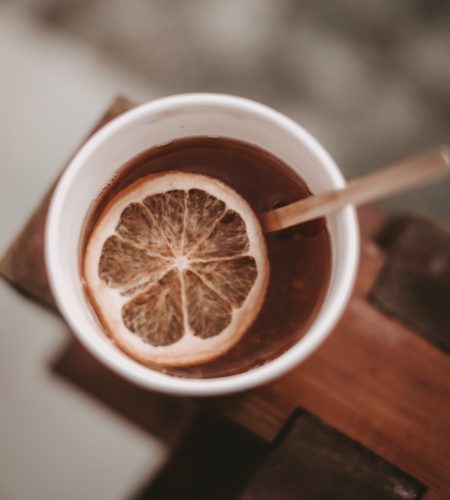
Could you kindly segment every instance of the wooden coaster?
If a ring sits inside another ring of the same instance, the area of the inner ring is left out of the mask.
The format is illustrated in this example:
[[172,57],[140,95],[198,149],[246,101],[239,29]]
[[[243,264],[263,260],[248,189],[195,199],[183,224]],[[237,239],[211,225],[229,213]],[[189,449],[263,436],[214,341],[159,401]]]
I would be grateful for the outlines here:
[[[345,436],[392,465],[392,473],[402,479],[413,477],[417,495],[427,487],[426,499],[450,498],[450,386],[448,348],[449,277],[448,272],[449,241],[448,230],[437,224],[410,217],[408,223],[395,226],[393,220],[377,209],[366,207],[359,211],[363,238],[360,269],[355,290],[346,312],[333,333],[321,348],[297,368],[273,383],[249,392],[233,396],[199,401],[195,406],[207,407],[225,416],[277,448],[282,441],[274,441],[298,409],[306,410]],[[136,424],[169,440],[180,433],[192,414],[192,402],[184,399],[152,394],[127,383],[102,366],[73,339],[54,362],[54,371]],[[46,277],[43,255],[43,232],[51,189],[0,263],[0,275],[32,298],[53,307]],[[134,105],[128,99],[120,98],[111,105],[94,130]],[[307,431],[318,438],[323,430],[318,426]],[[310,474],[320,474],[326,464],[322,462]]]
[[420,216],[404,216],[392,219],[380,236],[380,242],[388,250],[386,263],[378,277],[369,297],[370,301],[389,316],[397,319],[421,335],[446,353],[450,355],[450,231],[448,227],[431,219]]
[[343,500],[352,499],[377,500],[415,500],[422,498],[425,488],[418,481],[392,466],[381,458],[313,416],[305,413],[296,413],[275,447],[241,494],[238,500],[284,500],[295,499],[300,500],[323,499]]

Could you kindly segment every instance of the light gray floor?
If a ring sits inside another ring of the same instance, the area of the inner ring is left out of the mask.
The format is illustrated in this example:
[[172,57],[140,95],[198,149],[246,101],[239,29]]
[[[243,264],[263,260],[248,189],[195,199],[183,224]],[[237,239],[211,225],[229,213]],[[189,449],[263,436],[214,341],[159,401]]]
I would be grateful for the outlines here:
[[[382,0],[307,2],[292,0],[172,0],[135,1],[111,0],[0,0],[0,253],[3,252],[76,145],[114,95],[120,92],[141,101],[167,94],[190,91],[217,91],[247,96],[266,103],[292,116],[319,138],[341,166],[347,178],[368,171],[387,162],[450,139],[450,64],[449,3],[434,1]],[[167,452],[159,442],[133,428],[48,373],[47,363],[68,335],[57,318],[25,300],[0,281],[0,496],[1,500],[56,499],[124,499],[161,464]],[[450,222],[449,182],[389,202],[390,207],[430,212]]]
[[[325,0],[318,2],[299,0],[132,0],[128,2],[121,0],[17,0],[43,27],[89,44],[102,60],[112,61],[131,74],[138,75],[161,95],[190,91],[217,91],[241,95],[262,101],[290,115],[317,136],[337,161],[347,177],[367,172],[388,162],[450,140],[450,66],[448,62],[450,50],[450,3],[439,0]],[[390,206],[423,210],[436,214],[450,222],[450,182],[438,187],[407,195],[390,202]]]
[[[65,327],[55,316],[21,297],[0,280],[0,499],[5,500],[35,500],[124,499],[162,463],[167,452],[160,442],[139,431],[49,373],[48,362],[68,338]],[[148,99],[154,95],[150,87],[91,53],[85,45],[59,35],[44,32],[21,15],[2,6],[0,10],[0,64],[1,68],[0,117],[1,156],[0,209],[0,254],[4,250],[49,185],[70,153],[118,89],[127,89],[135,98]]]

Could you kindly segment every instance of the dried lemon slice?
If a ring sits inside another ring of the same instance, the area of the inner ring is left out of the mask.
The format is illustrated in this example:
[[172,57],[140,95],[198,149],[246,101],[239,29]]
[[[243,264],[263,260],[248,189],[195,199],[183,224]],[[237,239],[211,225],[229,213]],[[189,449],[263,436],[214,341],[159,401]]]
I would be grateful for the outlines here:
[[107,206],[93,228],[85,252],[83,270],[88,296],[105,330],[122,349],[140,362],[168,366],[182,366],[207,362],[224,353],[239,341],[256,317],[263,303],[269,276],[269,266],[265,241],[259,222],[247,202],[230,187],[216,179],[201,175],[178,172],[168,172],[142,178],[121,191]]

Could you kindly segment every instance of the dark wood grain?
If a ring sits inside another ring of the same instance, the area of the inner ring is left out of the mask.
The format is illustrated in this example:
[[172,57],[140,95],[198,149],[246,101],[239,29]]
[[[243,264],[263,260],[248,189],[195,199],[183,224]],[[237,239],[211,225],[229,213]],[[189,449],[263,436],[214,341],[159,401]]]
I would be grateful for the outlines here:
[[370,292],[369,299],[376,307],[384,311],[386,315],[395,318],[404,323],[448,354],[450,354],[450,230],[446,226],[428,218],[416,216],[405,216],[393,219],[380,238],[387,254],[386,262],[378,276],[375,285]]
[[355,499],[374,500],[419,500],[422,496],[426,488],[416,480],[375,454],[313,416],[302,412],[297,412],[290,421],[282,436],[277,440],[276,445],[244,490],[239,496],[239,500],[320,500],[324,499],[343,500]]
[[266,443],[224,418],[209,412],[200,411],[196,418],[189,427],[167,463],[156,479],[141,487],[137,493],[132,496],[132,500],[234,500],[246,483],[248,479],[257,469],[266,455],[269,447]]

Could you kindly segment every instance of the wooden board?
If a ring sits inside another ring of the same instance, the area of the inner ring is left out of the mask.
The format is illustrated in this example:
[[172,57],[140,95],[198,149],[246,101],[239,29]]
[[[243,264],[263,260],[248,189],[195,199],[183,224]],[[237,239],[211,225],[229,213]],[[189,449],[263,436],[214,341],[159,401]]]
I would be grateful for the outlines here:
[[[196,406],[209,407],[269,442],[274,442],[295,411],[304,409],[382,458],[426,488],[426,499],[450,499],[450,363],[446,352],[448,312],[450,308],[448,289],[449,249],[448,230],[430,221],[412,218],[407,226],[392,226],[392,220],[379,210],[367,206],[359,211],[363,237],[361,263],[356,288],[347,311],[332,335],[316,353],[286,376],[271,384],[246,393],[228,397],[196,401]],[[104,403],[134,423],[171,441],[171,434],[178,436],[192,416],[192,401],[149,393],[135,387],[108,371],[73,340],[55,362],[55,372]],[[43,232],[50,191],[0,263],[0,274],[17,288],[37,300],[52,306],[43,259]],[[94,129],[134,105],[122,97],[115,102]],[[420,252],[410,252],[409,240],[417,250],[425,237],[427,252],[422,261]],[[439,299],[434,301],[420,300],[421,283],[426,283],[427,293]],[[439,308],[439,315],[434,315],[434,302]]]

